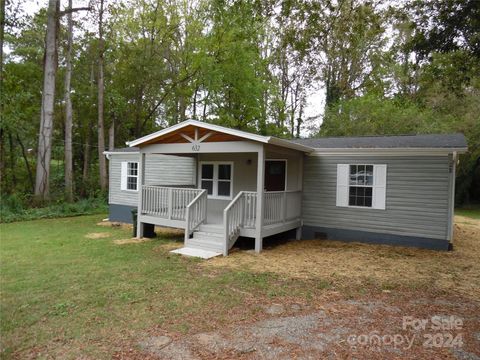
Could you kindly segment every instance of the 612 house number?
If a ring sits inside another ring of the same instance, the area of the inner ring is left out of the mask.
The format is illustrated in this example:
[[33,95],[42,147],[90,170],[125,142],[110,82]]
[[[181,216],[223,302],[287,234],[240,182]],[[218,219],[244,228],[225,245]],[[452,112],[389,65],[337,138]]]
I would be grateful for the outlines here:
[[192,145],[192,151],[193,151],[197,152],[200,151],[200,145],[196,144]]

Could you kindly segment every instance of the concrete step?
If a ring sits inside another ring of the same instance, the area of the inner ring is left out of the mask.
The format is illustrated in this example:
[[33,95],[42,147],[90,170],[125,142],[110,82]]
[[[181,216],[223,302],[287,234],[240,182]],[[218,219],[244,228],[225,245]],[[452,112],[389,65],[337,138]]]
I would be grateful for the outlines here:
[[188,247],[184,247],[182,248],[170,251],[172,253],[174,253],[186,256],[198,257],[204,259],[209,259],[213,257],[220,256],[223,254],[220,252],[206,250]]
[[185,244],[185,246],[191,248],[195,248],[210,251],[218,252],[222,253],[223,251],[223,247],[222,243],[218,242],[214,242],[202,239],[188,239]]

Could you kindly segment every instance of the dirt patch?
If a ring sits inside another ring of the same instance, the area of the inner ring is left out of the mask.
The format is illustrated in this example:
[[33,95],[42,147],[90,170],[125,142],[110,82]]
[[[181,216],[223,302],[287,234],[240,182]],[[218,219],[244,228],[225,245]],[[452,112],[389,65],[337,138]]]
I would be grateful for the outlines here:
[[105,233],[89,233],[85,235],[86,238],[91,239],[100,239],[107,238],[112,236],[112,234],[103,232]]
[[473,219],[468,217],[462,216],[457,215],[456,217],[455,215],[455,222],[458,224],[463,224],[468,225],[474,229],[480,231],[480,220]]
[[[480,328],[480,308],[478,303],[454,297],[440,298],[433,294],[428,297],[423,297],[417,293],[399,297],[382,294],[379,298],[317,302],[315,310],[308,313],[284,316],[272,315],[266,307],[267,318],[247,324],[236,324],[211,332],[203,332],[186,336],[172,336],[173,340],[167,336],[151,337],[140,341],[139,346],[149,355],[154,355],[162,359],[229,359],[233,358],[248,359],[318,359],[322,358],[337,359],[353,358],[364,359],[416,359],[423,358],[468,359],[477,359],[480,352],[480,343],[475,336]],[[433,334],[439,334],[446,339],[451,335],[462,340],[453,346],[442,341],[442,346],[429,346],[428,339]],[[461,323],[457,328],[439,331],[433,328],[432,318],[448,321],[452,318]],[[407,316],[427,322],[425,328],[417,329],[403,317]],[[161,339],[159,347],[154,345],[157,339]]]
[[[155,232],[158,237],[165,239],[178,239],[184,237],[184,231],[181,229],[172,228],[157,226],[155,226]],[[107,227],[120,228],[126,230],[133,231],[133,225],[119,222],[104,221],[97,223],[98,226]]]
[[133,225],[119,222],[103,221],[96,224],[99,226],[107,227],[120,228],[127,230],[130,229],[130,230],[133,229]]
[[184,230],[180,229],[156,226],[155,229],[157,236],[166,239],[174,239],[183,238],[184,236]]
[[261,273],[269,272],[292,278],[309,279],[319,279],[319,286],[330,287],[355,287],[372,284],[388,291],[397,287],[420,288],[437,288],[448,291],[459,292],[475,299],[480,299],[480,220],[456,218],[454,247],[454,251],[439,251],[411,248],[320,240],[311,240],[291,241],[267,248],[261,254],[255,254],[249,251],[236,251],[227,257],[219,257],[201,264],[205,267],[223,267],[247,270]]
[[113,240],[113,243],[117,245],[121,245],[132,244],[142,243],[147,242],[155,240],[151,238],[139,238],[141,239],[135,238],[131,238],[129,239],[121,239]]

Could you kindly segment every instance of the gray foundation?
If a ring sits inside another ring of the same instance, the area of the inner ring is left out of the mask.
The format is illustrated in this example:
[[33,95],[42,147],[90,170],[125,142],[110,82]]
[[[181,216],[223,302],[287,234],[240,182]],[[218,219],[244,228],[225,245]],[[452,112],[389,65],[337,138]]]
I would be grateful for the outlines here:
[[133,206],[123,205],[113,204],[109,204],[109,219],[110,221],[127,223],[132,224],[132,215],[131,211],[132,209],[136,209],[138,207]]
[[421,248],[437,250],[449,250],[450,243],[448,240],[419,237],[406,236],[390,234],[369,232],[343,229],[309,226],[304,225],[302,229],[302,239],[312,239],[316,238],[321,239],[336,240],[348,242],[357,242],[392,245]]

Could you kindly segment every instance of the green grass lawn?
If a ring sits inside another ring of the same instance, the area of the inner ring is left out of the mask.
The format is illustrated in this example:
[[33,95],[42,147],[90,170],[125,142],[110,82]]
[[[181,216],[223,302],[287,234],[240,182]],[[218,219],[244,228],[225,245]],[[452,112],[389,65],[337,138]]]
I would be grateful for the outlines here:
[[455,209],[455,215],[458,215],[468,217],[474,219],[480,219],[480,205],[473,205],[469,207]]
[[[62,348],[59,343],[68,348],[68,357],[74,358],[83,354],[89,354],[94,357],[110,357],[112,350],[136,333],[157,325],[173,331],[188,332],[193,328],[206,329],[215,326],[216,322],[229,321],[233,309],[240,306],[250,291],[259,296],[281,292],[283,283],[276,280],[274,276],[235,271],[221,271],[210,272],[199,268],[199,260],[169,254],[164,244],[173,241],[159,239],[137,244],[115,245],[112,240],[130,238],[130,231],[121,228],[101,227],[95,224],[103,218],[97,215],[58,219],[38,220],[0,225],[1,233],[1,356],[8,357],[32,349],[50,354]],[[84,235],[106,231],[111,237],[98,239],[89,239]]]

